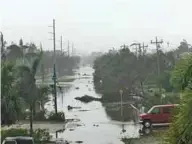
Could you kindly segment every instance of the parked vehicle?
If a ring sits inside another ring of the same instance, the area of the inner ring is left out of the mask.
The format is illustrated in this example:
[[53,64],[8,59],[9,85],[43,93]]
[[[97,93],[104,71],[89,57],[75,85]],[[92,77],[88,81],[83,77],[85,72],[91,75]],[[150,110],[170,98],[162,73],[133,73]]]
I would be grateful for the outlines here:
[[169,124],[171,122],[172,112],[175,107],[179,105],[177,104],[169,104],[167,105],[156,105],[151,108],[147,113],[141,114],[139,115],[140,119],[140,124],[143,124],[144,127],[152,127],[150,126],[157,124],[155,125],[160,124],[160,125],[163,124]]
[[18,137],[6,137],[2,144],[34,144],[34,141],[32,137],[27,137],[21,136],[23,137],[20,136],[16,136]]

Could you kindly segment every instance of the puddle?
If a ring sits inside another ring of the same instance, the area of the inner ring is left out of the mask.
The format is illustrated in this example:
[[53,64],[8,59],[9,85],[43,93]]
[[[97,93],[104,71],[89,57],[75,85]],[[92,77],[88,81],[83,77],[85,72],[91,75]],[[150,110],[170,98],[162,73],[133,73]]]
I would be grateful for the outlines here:
[[[70,141],[70,143],[82,142],[84,144],[109,144],[107,143],[116,144],[123,144],[120,139],[123,137],[139,137],[139,133],[138,133],[140,126],[134,124],[133,119],[134,115],[133,114],[133,110],[129,104],[124,104],[122,110],[120,104],[121,103],[114,103],[113,105],[109,104],[102,104],[101,102],[95,101],[86,104],[74,99],[76,97],[80,97],[83,95],[90,95],[97,98],[101,98],[101,95],[96,93],[94,89],[92,73],[95,71],[90,67],[83,67],[78,70],[76,77],[77,79],[69,83],[70,86],[67,87],[63,93],[58,93],[57,103],[58,107],[58,111],[64,111],[67,119],[81,119],[78,121],[69,121],[65,128],[65,131],[57,133],[57,137],[65,140]],[[54,110],[50,101],[45,107],[49,110]],[[78,72],[82,75],[86,73],[90,77],[83,78],[79,78]],[[73,107],[79,108],[81,109],[76,109],[68,110],[69,105]],[[55,133],[53,133],[53,137],[55,137]],[[75,89],[78,87],[80,89]]]

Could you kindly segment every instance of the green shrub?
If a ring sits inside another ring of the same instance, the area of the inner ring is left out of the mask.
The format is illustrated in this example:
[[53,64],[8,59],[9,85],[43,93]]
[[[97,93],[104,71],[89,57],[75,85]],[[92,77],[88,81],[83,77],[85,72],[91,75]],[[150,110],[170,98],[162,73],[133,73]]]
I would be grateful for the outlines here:
[[7,130],[1,130],[1,141],[2,141],[7,137],[23,136],[29,136],[29,134],[27,130],[28,129],[11,129]]
[[174,120],[169,129],[167,137],[165,139],[165,144],[176,144],[174,143],[181,144],[191,144],[192,142],[192,134],[191,136],[192,128],[192,114],[191,116],[192,110],[192,106],[191,108],[192,102],[192,92],[190,91],[185,91],[183,97],[182,97],[180,106],[175,110],[174,115]]
[[[8,130],[1,130],[1,143],[6,137],[10,137],[23,136],[29,136],[29,131],[26,129],[10,129]],[[47,129],[38,129],[33,132],[33,136],[35,143],[47,142],[50,141],[51,137],[51,136],[48,131]]]
[[50,140],[52,137],[48,131],[47,129],[39,129],[35,130],[33,135],[35,142],[40,143],[42,142],[46,142],[50,141]]
[[48,120],[55,121],[65,121],[65,116],[64,112],[58,112],[57,114],[53,112],[51,112],[48,118]]

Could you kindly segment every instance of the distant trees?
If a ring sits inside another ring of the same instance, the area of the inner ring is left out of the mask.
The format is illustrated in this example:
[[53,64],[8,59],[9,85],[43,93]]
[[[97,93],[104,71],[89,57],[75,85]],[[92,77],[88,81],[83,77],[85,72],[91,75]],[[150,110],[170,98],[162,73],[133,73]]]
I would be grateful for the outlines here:
[[[1,55],[1,60],[3,60],[1,63],[1,77],[2,75],[1,84],[1,125],[10,125],[16,122],[22,115],[22,120],[26,115],[26,109],[29,109],[30,115],[30,133],[32,136],[33,130],[33,117],[37,118],[39,116],[43,119],[45,119],[43,114],[45,114],[44,104],[49,101],[48,94],[52,92],[52,88],[44,85],[36,85],[36,75],[38,74],[44,76],[46,70],[53,67],[53,52],[43,53],[42,48],[38,49],[34,43],[25,44],[21,38],[18,44],[12,44],[6,47],[5,48],[5,43],[3,39],[3,35],[1,35],[1,42],[3,41],[3,45],[1,44],[1,49],[3,52],[4,56]],[[62,70],[66,68],[71,70],[77,66],[80,60],[79,57],[68,57],[60,54],[60,55],[57,54],[56,60],[59,69],[61,70],[57,72],[62,76],[65,74]],[[36,115],[36,109],[37,105],[40,110],[41,115]],[[60,113],[62,117],[57,116],[56,119],[59,120],[64,117],[64,113]]]
[[19,41],[19,46],[21,46],[22,48],[23,44],[23,40],[21,38]]
[[174,69],[172,72],[171,78],[170,81],[171,79],[171,84],[176,88],[179,90],[183,90],[187,87],[191,89],[192,87],[190,88],[191,85],[190,85],[192,81],[192,53],[188,53],[190,54],[185,55],[179,60]]
[[111,93],[111,98],[114,92],[116,93],[113,97],[118,94],[119,89],[124,89],[126,95],[130,95],[135,94],[142,97],[147,93],[148,93],[148,89],[158,87],[159,83],[162,86],[163,90],[169,91],[169,92],[173,91],[173,87],[170,82],[171,72],[179,58],[181,56],[180,49],[183,49],[183,42],[180,47],[174,51],[164,52],[160,50],[159,51],[160,77],[158,77],[157,72],[157,53],[151,54],[140,51],[141,54],[137,55],[133,52],[131,52],[129,48],[125,47],[119,50],[111,50],[95,60],[94,65],[95,72],[94,76],[94,80],[96,89],[102,93]]
[[[34,43],[26,44],[24,46],[22,38],[21,40],[20,38],[19,45],[13,44],[7,47],[6,51],[7,51],[6,55],[6,59],[15,63],[17,59],[30,59],[34,57],[39,50],[35,44]],[[70,74],[71,73],[73,68],[77,67],[80,61],[80,57],[76,56],[70,57],[64,55],[58,54],[56,54],[56,62],[57,74],[58,72],[59,76],[62,76],[66,74]],[[38,66],[37,75],[42,75],[42,68],[39,68],[42,66],[44,70],[43,70],[45,74],[49,74],[50,71],[49,70],[53,68],[53,51],[45,51],[42,56],[42,59],[40,63],[40,66]]]

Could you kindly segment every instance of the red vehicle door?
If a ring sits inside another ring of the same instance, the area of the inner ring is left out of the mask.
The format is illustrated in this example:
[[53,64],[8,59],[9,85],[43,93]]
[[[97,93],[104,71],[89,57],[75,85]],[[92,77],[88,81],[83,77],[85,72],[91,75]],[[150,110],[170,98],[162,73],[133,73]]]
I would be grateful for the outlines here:
[[162,112],[161,107],[154,107],[154,108],[151,112],[151,122],[154,123],[161,123],[163,120],[162,116]]
[[164,111],[162,113],[163,123],[168,123],[169,122],[170,112],[170,107],[168,106],[166,107],[162,107],[162,111]]
[[173,110],[173,106],[166,106],[168,107],[164,107],[162,108],[163,112],[162,116],[163,118],[163,122],[166,123],[170,123],[171,121],[172,114]]

